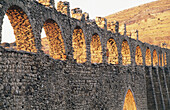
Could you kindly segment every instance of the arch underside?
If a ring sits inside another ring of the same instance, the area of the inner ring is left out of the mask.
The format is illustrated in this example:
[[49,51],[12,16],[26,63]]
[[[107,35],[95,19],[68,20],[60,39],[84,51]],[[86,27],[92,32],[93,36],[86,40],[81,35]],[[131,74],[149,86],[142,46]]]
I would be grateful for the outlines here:
[[159,66],[162,66],[162,64],[161,61],[162,63],[161,54],[159,54],[159,55]]
[[150,49],[148,47],[146,50],[145,60],[146,66],[150,66],[151,64],[151,56]]
[[162,56],[162,66],[164,66],[164,59],[163,52],[161,56]]
[[167,66],[167,60],[166,51],[164,54],[164,66]]
[[125,39],[122,43],[122,48],[121,52],[122,56],[122,63],[123,65],[127,65],[131,64],[131,58],[129,45],[127,41]]
[[131,91],[132,90],[128,90],[128,91],[126,95],[124,103],[123,110],[137,110],[135,102],[134,97]]
[[138,45],[136,48],[135,59],[137,65],[143,65],[143,61],[141,49]]
[[158,64],[158,58],[156,50],[154,50],[153,53],[153,66],[157,66]]
[[50,56],[54,58],[55,59],[65,60],[66,59],[65,48],[64,42],[61,31],[57,23],[54,21],[50,19],[48,20],[44,23],[44,28],[47,38],[47,39],[49,46],[49,52]]
[[83,31],[80,27],[76,27],[74,30],[72,38],[73,53],[73,58],[76,59],[77,63],[82,63],[86,62],[86,48],[85,37]]
[[108,62],[109,63],[114,64],[118,64],[118,53],[116,43],[114,40],[115,39],[110,38],[107,42],[107,55],[106,53],[108,60],[107,58]]
[[32,28],[27,15],[26,14],[20,7],[16,6],[12,6],[7,10],[6,15],[7,15],[10,22],[14,30],[14,34],[16,39],[16,46],[17,44],[16,49],[18,50],[22,50],[30,52],[35,52],[37,51],[35,43],[35,39],[33,33]]
[[91,63],[102,63],[102,48],[99,35],[98,34],[94,34],[92,37],[92,39],[90,45],[91,49],[90,47],[91,55]]

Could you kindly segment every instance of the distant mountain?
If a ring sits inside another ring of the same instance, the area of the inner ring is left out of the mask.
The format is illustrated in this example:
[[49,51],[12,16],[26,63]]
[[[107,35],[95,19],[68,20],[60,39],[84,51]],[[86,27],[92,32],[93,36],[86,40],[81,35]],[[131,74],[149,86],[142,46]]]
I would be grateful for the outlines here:
[[139,40],[143,42],[146,42],[152,44],[157,45],[162,47],[162,43],[166,43],[168,48],[170,49],[170,0],[160,0],[153,2],[142,5],[125,10],[122,11],[108,16],[106,16],[108,22],[115,21],[119,21],[120,25],[120,31],[122,28],[124,23],[128,24],[127,25],[127,29],[128,35],[131,31],[132,33],[132,38],[136,38],[134,35],[136,28],[139,32]]

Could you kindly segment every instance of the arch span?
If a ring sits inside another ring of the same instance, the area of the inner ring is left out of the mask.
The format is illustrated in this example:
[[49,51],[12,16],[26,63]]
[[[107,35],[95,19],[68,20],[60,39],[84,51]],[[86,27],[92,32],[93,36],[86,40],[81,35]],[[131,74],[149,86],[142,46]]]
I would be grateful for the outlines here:
[[157,66],[158,64],[158,58],[156,50],[154,48],[153,55],[153,66]]
[[91,63],[102,63],[102,48],[99,35],[96,33],[97,34],[93,34],[90,45],[91,57]]
[[164,57],[163,52],[161,56],[162,58],[162,66],[164,66]]
[[142,51],[141,50],[140,46],[137,46],[136,48],[135,57],[135,61],[137,65],[143,65]]
[[131,64],[131,58],[129,45],[127,40],[124,40],[122,43],[122,47],[121,51],[122,57],[122,63],[123,65],[127,65]]
[[15,5],[11,6],[6,12],[6,16],[7,15],[10,22],[14,30],[14,33],[16,41],[16,49],[18,50],[22,50],[30,52],[37,52],[36,46],[35,43],[35,39],[34,37],[32,28],[29,20],[27,15],[26,14],[22,9],[22,8],[19,7]]
[[118,55],[117,46],[115,40],[112,38],[110,38],[107,42],[107,53],[106,51],[107,55],[106,53],[107,57],[108,63],[114,64],[118,64]]
[[146,52],[145,58],[145,62],[146,66],[151,66],[151,55],[149,47],[147,47]]
[[50,19],[49,19],[45,21],[44,25],[43,29],[44,28],[47,38],[47,39],[49,46],[49,52],[50,56],[54,58],[55,59],[66,60],[65,47],[64,42],[61,31],[58,25],[54,20]]
[[126,96],[125,97],[124,103],[123,110],[137,110],[136,104],[134,98],[134,97],[131,90],[129,89],[127,92]]
[[86,54],[86,48],[85,37],[82,29],[78,26],[74,29],[72,39],[73,53],[73,58],[77,60],[77,63],[82,63],[86,62],[87,59],[85,58],[87,57]]
[[161,58],[161,54],[159,54],[159,66],[163,66],[161,64],[162,59]]
[[164,66],[167,66],[167,60],[166,51],[164,54]]

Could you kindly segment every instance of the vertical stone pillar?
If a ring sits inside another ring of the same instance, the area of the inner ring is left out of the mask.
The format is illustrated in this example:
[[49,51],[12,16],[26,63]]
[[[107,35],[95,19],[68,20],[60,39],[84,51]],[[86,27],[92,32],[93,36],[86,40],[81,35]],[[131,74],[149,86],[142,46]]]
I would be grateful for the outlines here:
[[126,30],[126,24],[124,22],[124,34],[125,36],[127,31]]
[[115,32],[118,33],[119,33],[119,23],[120,22],[116,21],[115,26]]
[[74,18],[80,20],[85,20],[84,14],[82,14],[82,10],[79,8],[75,8],[71,10],[72,18]]
[[64,2],[60,1],[57,3],[57,11],[61,12],[61,13],[66,15],[70,17],[70,6],[69,2],[65,1]]
[[96,17],[96,19],[95,20],[97,25],[101,28],[105,30],[107,30],[107,19],[102,17]]
[[89,13],[85,12],[83,13],[86,21],[89,21]]
[[115,23],[113,22],[108,22],[107,25],[107,30],[113,32],[114,34],[115,30]]
[[54,0],[39,0],[38,2],[48,7],[52,7],[51,8],[55,6]]
[[136,30],[136,34],[137,40],[138,42],[138,30]]

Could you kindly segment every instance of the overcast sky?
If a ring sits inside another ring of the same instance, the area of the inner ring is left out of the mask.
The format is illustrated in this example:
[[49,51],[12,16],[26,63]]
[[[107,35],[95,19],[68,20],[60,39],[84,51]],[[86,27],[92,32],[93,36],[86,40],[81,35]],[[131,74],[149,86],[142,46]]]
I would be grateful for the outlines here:
[[[80,8],[85,12],[89,13],[90,17],[90,19],[94,19],[97,16],[104,17],[111,14],[133,7],[143,4],[151,2],[157,0],[68,0],[66,1],[70,2],[70,9],[76,8],[78,7]],[[2,42],[6,42],[10,43],[15,41],[14,33],[9,21],[7,17],[8,16],[5,16],[4,21],[2,28]],[[55,0],[55,6],[58,4],[56,3],[60,0]],[[42,36],[45,36],[43,32]],[[64,1],[66,0],[62,0],[60,1]]]

